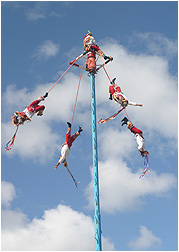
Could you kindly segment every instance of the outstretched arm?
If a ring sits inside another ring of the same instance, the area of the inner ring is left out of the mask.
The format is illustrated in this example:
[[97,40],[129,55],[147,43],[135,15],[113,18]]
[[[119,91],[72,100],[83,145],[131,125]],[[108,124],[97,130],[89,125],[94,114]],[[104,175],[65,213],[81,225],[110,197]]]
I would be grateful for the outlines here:
[[128,105],[137,106],[138,106],[142,107],[144,105],[140,104],[137,103],[133,102],[132,102],[128,100]]

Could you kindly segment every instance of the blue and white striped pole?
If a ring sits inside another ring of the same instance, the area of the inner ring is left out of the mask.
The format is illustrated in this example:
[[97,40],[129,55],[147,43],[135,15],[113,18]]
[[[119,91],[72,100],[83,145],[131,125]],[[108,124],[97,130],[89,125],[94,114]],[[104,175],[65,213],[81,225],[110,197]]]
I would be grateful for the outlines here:
[[94,193],[95,213],[94,217],[95,231],[95,251],[100,251],[102,250],[101,245],[101,218],[100,213],[99,194],[98,174],[98,161],[97,142],[97,138],[96,119],[96,110],[95,91],[95,76],[93,72],[91,72],[90,75],[91,96],[91,107],[92,127],[92,136],[93,156],[93,166],[94,186]]

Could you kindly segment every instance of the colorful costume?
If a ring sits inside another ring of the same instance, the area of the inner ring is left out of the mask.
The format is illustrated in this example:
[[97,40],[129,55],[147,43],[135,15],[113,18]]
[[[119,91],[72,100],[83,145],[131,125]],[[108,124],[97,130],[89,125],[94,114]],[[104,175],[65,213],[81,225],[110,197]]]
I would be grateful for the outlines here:
[[127,126],[134,135],[135,133],[135,138],[137,142],[138,146],[138,150],[139,150],[142,156],[144,156],[145,152],[146,154],[145,145],[145,140],[143,136],[143,132],[139,129],[134,126],[133,125],[125,116],[122,120],[123,124],[122,122],[122,127],[125,123]]
[[30,105],[25,108],[23,112],[16,111],[14,116],[12,117],[12,121],[13,125],[17,126],[18,125],[23,124],[26,120],[31,121],[31,119],[37,112],[37,116],[42,116],[44,111],[45,107],[44,105],[39,106],[39,103],[43,100],[48,96],[48,94],[47,92],[44,96],[40,96],[37,100],[33,101]]
[[89,31],[88,32],[85,36],[83,40],[84,42],[84,50],[87,51],[91,50],[92,51],[96,51],[102,55],[105,60],[107,59],[111,59],[111,57],[107,56],[105,56],[105,55],[99,47],[96,42],[94,36],[93,38],[93,34]]
[[55,170],[57,169],[58,165],[61,165],[59,164],[64,163],[64,166],[67,166],[67,162],[66,160],[69,155],[72,144],[76,138],[80,135],[80,131],[81,132],[84,130],[80,127],[82,126],[79,126],[79,129],[75,134],[71,135],[71,124],[68,122],[67,121],[68,127],[69,125],[65,138],[65,142],[62,146],[61,151],[61,155],[58,162],[55,166]]
[[121,88],[116,84],[115,83],[115,79],[116,79],[115,77],[112,81],[110,86],[109,87],[109,92],[110,96],[109,99],[114,99],[115,102],[120,104],[122,107],[126,107],[127,105],[138,106],[142,106],[144,105],[133,102],[129,101],[126,96],[122,93]]

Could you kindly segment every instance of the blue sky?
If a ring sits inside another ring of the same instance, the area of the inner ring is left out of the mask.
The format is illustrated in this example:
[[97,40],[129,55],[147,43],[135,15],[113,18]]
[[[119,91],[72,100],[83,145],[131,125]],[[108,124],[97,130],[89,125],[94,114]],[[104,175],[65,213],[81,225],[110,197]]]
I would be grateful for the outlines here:
[[[95,1],[63,2],[1,1],[1,120],[2,145],[1,168],[2,229],[1,234],[2,250],[62,250],[94,250],[93,195],[91,125],[90,98],[90,82],[87,72],[83,72],[72,131],[76,132],[81,124],[84,129],[81,135],[73,144],[68,160],[68,165],[75,178],[81,182],[77,190],[63,165],[54,172],[54,166],[58,160],[67,128],[66,122],[71,120],[80,73],[78,68],[72,67],[54,88],[43,103],[46,106],[43,117],[34,116],[31,123],[20,127],[12,150],[5,152],[4,147],[15,131],[10,118],[16,110],[22,111],[30,102],[45,94],[69,66],[69,61],[74,59],[83,52],[83,38],[88,30],[92,31],[97,42],[106,55],[111,55],[114,59],[107,67],[112,78],[117,77],[116,81],[129,100],[144,103],[143,107],[128,107],[127,112],[134,125],[143,131],[149,153],[149,164],[151,172],[146,174],[143,179],[138,179],[143,167],[143,160],[138,152],[134,137],[126,127],[122,127],[120,122],[125,114],[121,114],[114,120],[98,126],[98,148],[102,236],[103,250],[128,251],[136,250],[163,251],[178,251],[178,153],[177,149],[178,131],[178,87],[177,83],[178,71],[177,55],[178,51],[178,1],[113,1]],[[97,118],[108,117],[119,109],[118,105],[108,99],[109,81],[102,68],[96,76],[96,90]],[[84,64],[86,60],[82,59],[79,63]]]

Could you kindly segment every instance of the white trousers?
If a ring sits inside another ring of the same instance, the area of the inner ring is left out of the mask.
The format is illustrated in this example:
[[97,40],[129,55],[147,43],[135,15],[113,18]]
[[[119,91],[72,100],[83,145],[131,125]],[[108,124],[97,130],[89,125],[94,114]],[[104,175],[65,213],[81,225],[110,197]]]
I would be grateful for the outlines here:
[[23,112],[28,116],[26,117],[32,118],[36,112],[35,111],[32,113],[29,111],[28,110],[26,107]]
[[58,163],[60,164],[64,162],[65,160],[65,158],[66,160],[70,152],[70,149],[67,144],[66,144],[62,146],[61,151],[61,157],[59,159]]
[[[120,103],[121,106],[122,104],[122,100],[124,100],[124,99],[128,101],[128,102],[127,106],[128,105],[136,106],[137,105],[136,102],[129,101],[125,95],[121,92],[115,92],[113,96],[113,98],[116,103]],[[116,99],[114,97],[118,98],[117,102]]]
[[139,134],[135,134],[135,138],[137,142],[138,146],[138,150],[140,151],[144,151],[145,149],[145,139],[140,136]]

